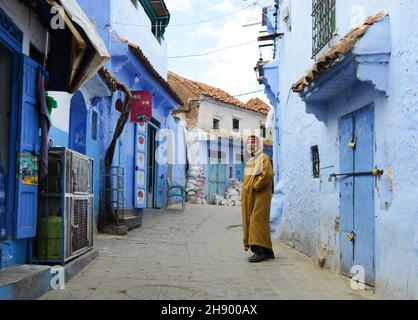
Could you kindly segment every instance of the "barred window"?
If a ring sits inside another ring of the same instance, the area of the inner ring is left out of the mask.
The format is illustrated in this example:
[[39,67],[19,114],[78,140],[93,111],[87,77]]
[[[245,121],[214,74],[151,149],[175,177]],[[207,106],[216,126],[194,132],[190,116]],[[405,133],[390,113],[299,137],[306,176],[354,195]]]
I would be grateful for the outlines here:
[[313,57],[314,59],[317,55],[332,38],[336,29],[336,0],[313,0],[313,6],[312,13],[313,23],[312,27],[313,35]]
[[311,147],[312,166],[313,170],[313,176],[315,179],[320,178],[320,163],[319,150],[318,146],[315,146]]

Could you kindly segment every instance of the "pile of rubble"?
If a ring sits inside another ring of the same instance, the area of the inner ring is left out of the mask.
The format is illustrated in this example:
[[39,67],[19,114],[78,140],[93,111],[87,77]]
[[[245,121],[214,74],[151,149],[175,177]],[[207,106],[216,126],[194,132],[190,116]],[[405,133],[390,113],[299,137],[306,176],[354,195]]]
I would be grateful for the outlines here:
[[225,206],[241,206],[241,197],[242,183],[237,180],[234,178],[232,178],[230,184],[225,193],[225,197],[219,196],[220,195],[215,196],[215,203],[216,205]]
[[205,189],[205,175],[203,167],[194,166],[189,169],[187,176],[186,193],[187,191],[187,202],[195,204],[206,204]]

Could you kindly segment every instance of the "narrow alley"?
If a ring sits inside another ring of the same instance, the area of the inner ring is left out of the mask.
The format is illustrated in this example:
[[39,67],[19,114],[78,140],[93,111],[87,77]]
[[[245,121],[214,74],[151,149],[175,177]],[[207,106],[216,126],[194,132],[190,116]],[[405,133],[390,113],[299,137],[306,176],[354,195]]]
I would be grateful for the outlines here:
[[351,289],[349,279],[322,269],[307,256],[276,241],[274,245],[276,260],[265,261],[260,264],[251,264],[246,260],[250,253],[245,253],[242,247],[241,208],[193,205],[187,205],[187,209],[182,213],[175,205],[164,212],[157,210],[145,216],[143,222],[143,227],[132,231],[128,236],[120,237],[101,235],[97,236],[95,246],[101,252],[98,258],[66,285],[65,290],[50,291],[40,299],[45,300],[94,300],[98,299],[133,300],[137,299],[146,300],[167,299],[171,300],[194,299],[226,300],[243,299],[255,300],[302,299],[374,299],[372,290],[356,291]]

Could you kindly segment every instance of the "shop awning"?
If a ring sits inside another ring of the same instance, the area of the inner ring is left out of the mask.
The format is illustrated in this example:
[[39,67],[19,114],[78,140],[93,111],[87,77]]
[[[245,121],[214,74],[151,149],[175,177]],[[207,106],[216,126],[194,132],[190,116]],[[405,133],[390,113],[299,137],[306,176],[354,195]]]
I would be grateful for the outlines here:
[[92,53],[88,55],[89,59],[85,65],[81,65],[79,71],[72,84],[74,91],[91,78],[98,72],[111,57],[102,39],[96,30],[96,28],[80,7],[76,0],[60,0],[61,3],[71,20],[82,29],[80,33],[84,33],[84,38],[86,42],[91,42],[87,45],[93,47]]
[[[62,91],[73,93],[96,74],[100,68],[104,66],[111,57],[103,41],[96,30],[94,25],[79,6],[76,0],[24,0],[24,2],[35,10],[44,26],[49,29],[50,37],[49,50],[47,64],[46,68],[49,74],[49,80],[47,86],[48,91]],[[65,23],[64,28],[54,26],[52,21],[57,21],[57,15]]]

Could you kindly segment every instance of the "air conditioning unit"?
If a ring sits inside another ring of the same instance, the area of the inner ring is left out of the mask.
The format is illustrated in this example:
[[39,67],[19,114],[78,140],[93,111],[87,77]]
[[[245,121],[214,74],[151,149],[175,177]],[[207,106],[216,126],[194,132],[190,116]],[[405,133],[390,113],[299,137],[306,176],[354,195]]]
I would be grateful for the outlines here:
[[38,198],[38,216],[37,237],[33,240],[32,251],[32,263],[57,264],[63,264],[85,253],[93,248],[93,216],[94,164],[91,158],[66,148],[49,148],[48,175],[39,185]]

